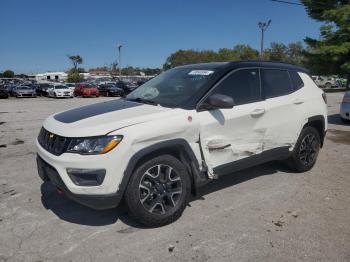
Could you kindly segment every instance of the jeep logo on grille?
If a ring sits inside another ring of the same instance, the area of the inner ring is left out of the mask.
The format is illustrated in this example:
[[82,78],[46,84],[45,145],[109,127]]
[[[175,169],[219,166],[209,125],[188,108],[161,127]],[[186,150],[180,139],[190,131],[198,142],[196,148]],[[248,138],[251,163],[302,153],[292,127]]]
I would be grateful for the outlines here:
[[49,133],[51,134],[49,134],[49,139],[53,139],[54,138],[54,134]]

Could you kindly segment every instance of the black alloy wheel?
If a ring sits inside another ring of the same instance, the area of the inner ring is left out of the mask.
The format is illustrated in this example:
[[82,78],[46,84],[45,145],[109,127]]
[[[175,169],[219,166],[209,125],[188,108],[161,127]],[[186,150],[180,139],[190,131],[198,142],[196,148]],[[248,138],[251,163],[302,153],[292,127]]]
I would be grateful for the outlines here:
[[164,214],[174,208],[178,203],[182,193],[182,183],[181,178],[172,167],[163,164],[159,164],[148,169],[144,174],[140,182],[139,186],[139,190],[140,200],[143,206],[148,212],[158,214]]

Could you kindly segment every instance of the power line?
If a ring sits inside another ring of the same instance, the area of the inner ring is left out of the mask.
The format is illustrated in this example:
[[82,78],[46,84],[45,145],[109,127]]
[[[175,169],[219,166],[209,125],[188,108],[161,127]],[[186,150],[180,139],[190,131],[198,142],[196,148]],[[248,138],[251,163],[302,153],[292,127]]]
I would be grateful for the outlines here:
[[303,6],[303,4],[301,3],[287,1],[281,0],[272,0],[270,1],[277,2],[287,4],[296,5]]

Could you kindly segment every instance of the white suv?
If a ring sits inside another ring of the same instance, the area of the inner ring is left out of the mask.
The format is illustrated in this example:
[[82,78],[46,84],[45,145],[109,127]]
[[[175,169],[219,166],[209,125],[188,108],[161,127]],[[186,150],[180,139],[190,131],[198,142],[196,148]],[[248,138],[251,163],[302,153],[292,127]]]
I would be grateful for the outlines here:
[[293,170],[300,172],[307,171],[313,167],[324,139],[327,128],[327,112],[326,99],[322,90],[317,87],[305,69],[286,64],[256,61],[243,61],[241,62],[197,64],[178,67],[167,71],[147,82],[124,98],[82,107],[53,115],[46,119],[37,140],[38,155],[37,159],[39,175],[45,181],[49,180],[70,198],[82,204],[97,209],[111,208],[117,206],[121,199],[125,200],[130,215],[142,223],[151,226],[158,226],[172,222],[181,215],[191,195],[202,185],[224,174],[239,175],[232,172],[273,160],[285,160]]

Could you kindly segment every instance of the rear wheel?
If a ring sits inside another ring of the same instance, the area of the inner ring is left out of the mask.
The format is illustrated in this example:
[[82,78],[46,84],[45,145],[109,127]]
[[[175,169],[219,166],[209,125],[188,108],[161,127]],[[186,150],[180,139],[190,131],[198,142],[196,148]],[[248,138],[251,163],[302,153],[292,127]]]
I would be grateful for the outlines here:
[[349,124],[350,122],[350,120],[346,119],[345,119],[341,117],[341,121],[346,124]]
[[318,131],[313,127],[310,126],[303,129],[296,144],[292,154],[287,161],[287,165],[293,170],[297,172],[304,172],[309,170],[315,165],[321,145],[320,138]]
[[128,208],[129,215],[141,223],[148,226],[160,226],[168,224],[174,221],[180,217],[187,204],[190,193],[190,179],[185,167],[178,159],[170,155],[161,155],[145,162],[141,164],[136,168],[127,188],[125,196],[125,201]]

